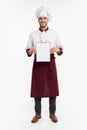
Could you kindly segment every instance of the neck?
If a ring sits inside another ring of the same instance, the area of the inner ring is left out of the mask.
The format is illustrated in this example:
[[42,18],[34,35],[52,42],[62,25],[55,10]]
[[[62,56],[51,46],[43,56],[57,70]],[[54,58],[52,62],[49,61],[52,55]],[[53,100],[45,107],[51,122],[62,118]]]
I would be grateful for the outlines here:
[[39,30],[42,31],[47,31],[48,29],[47,25],[46,27],[44,27],[40,26]]

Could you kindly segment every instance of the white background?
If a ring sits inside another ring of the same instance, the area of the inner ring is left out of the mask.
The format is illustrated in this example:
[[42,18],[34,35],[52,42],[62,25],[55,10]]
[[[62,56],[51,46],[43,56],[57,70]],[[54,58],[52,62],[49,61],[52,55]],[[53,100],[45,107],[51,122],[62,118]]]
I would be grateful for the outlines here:
[[[86,33],[87,35],[87,13],[86,15],[87,9],[86,10],[87,5],[86,0],[30,0],[32,1],[26,0],[0,0],[0,129],[3,130],[38,130],[36,129],[42,130],[46,129],[48,130],[52,129],[59,130],[86,130],[87,126],[86,122],[87,120],[87,100],[86,102],[87,96],[87,53],[86,49],[87,39]],[[45,6],[50,8],[53,16],[53,20],[49,23],[49,27],[57,31],[61,39],[62,43],[64,47],[64,54],[60,57],[56,56],[56,60],[59,80],[60,90],[60,95],[57,99],[57,109],[56,114],[59,118],[59,122],[55,124],[50,121],[49,116],[49,111],[48,98],[42,99],[42,119],[38,123],[34,124],[31,123],[31,120],[34,115],[34,103],[33,98],[30,98],[30,90],[31,76],[33,56],[30,58],[26,56],[25,49],[30,31],[31,32],[38,28],[38,23],[35,17],[34,13],[37,8],[42,5],[46,5]]]

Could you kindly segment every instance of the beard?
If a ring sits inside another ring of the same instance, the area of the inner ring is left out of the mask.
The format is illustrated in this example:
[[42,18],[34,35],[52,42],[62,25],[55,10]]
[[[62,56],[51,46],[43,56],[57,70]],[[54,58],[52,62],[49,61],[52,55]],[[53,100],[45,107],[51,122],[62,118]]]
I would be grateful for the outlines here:
[[41,29],[42,28],[45,28],[47,25],[47,23],[43,23],[45,24],[40,24]]

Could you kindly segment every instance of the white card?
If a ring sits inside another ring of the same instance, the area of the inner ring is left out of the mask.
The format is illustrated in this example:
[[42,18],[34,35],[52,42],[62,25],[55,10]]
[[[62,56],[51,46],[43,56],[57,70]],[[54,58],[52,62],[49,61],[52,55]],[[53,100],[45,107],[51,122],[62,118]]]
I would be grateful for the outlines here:
[[50,62],[50,43],[46,42],[40,43],[38,41],[37,46],[36,60],[38,62]]

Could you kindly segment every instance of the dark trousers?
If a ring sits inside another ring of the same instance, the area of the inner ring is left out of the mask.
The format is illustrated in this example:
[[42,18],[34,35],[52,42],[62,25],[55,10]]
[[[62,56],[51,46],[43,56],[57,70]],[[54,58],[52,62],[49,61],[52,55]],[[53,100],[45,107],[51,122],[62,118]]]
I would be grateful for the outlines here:
[[[55,114],[56,108],[56,97],[50,97],[49,100],[49,113],[51,114]],[[37,114],[41,114],[41,98],[34,98],[35,102],[35,113]]]

